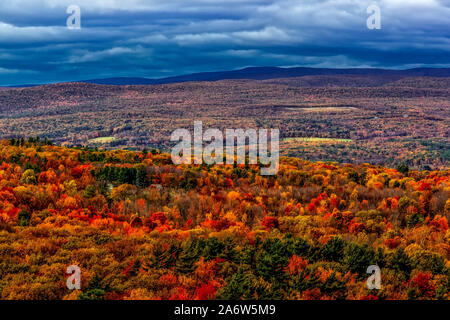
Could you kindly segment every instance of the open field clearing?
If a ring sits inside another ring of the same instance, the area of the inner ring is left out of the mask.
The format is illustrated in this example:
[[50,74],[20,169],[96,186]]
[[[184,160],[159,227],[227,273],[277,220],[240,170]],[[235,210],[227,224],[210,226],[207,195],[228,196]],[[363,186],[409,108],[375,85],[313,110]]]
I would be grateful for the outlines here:
[[104,144],[112,142],[116,140],[116,138],[114,137],[100,137],[96,138],[89,140],[89,143],[93,143]]
[[312,112],[342,112],[355,111],[359,109],[355,107],[308,107],[294,108],[290,107],[285,110],[293,111]]
[[349,143],[353,141],[352,139],[348,139],[328,138],[308,137],[299,137],[295,138],[287,138],[283,140],[286,142],[325,142],[345,143]]

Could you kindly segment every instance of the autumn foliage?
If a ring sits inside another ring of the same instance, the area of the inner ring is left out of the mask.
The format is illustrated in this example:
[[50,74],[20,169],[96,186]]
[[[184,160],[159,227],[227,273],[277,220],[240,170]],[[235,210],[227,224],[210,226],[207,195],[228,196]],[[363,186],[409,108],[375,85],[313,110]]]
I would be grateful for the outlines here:
[[[401,171],[367,164],[355,165],[303,161],[295,158],[282,158],[278,175],[269,177],[259,176],[259,166],[173,166],[169,155],[157,152],[101,151],[79,148],[69,149],[33,141],[1,141],[0,146],[0,298],[5,299],[358,299],[450,299],[450,234],[448,223],[450,216],[450,171]],[[66,286],[66,267],[77,264],[82,270],[82,290],[70,291]],[[382,272],[382,289],[373,291],[366,288],[367,266],[379,265]]]

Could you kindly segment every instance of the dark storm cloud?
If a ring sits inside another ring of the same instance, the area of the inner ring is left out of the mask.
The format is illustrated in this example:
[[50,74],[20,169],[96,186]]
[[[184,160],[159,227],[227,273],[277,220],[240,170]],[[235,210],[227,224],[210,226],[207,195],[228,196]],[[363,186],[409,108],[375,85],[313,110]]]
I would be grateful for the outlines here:
[[[149,0],[3,0],[0,4],[0,84],[12,84],[80,80],[92,78],[127,76],[160,77],[192,72],[231,69],[252,66],[381,67],[400,68],[423,66],[450,66],[450,0],[387,0],[383,1],[321,0]],[[70,30],[66,27],[67,7],[72,4],[79,5],[82,13],[82,30]],[[375,3],[381,8],[382,30],[370,30],[366,29],[367,7]]]

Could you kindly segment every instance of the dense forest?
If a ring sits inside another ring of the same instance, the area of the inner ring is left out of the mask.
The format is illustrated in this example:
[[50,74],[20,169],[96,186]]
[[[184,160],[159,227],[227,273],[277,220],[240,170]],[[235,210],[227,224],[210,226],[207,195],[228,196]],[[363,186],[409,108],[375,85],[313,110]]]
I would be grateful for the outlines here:
[[[450,231],[448,227],[450,216],[450,170],[422,171],[412,170],[405,165],[392,169],[367,164],[351,165],[332,162],[311,162],[294,158],[282,158],[277,176],[261,177],[258,165],[216,166],[174,166],[169,155],[155,150],[131,151],[119,150],[111,151],[53,146],[50,141],[30,138],[0,141],[0,299],[326,299],[450,299]],[[367,268],[370,264],[381,267],[382,285],[380,291],[366,288]],[[81,290],[68,290],[66,269],[70,264],[81,268]]]
[[46,136],[62,146],[138,150],[155,148],[168,152],[173,146],[168,138],[174,130],[182,128],[192,129],[194,121],[203,121],[205,129],[216,128],[220,130],[242,128],[271,128],[280,130],[280,155],[314,161],[333,161],[356,164],[368,163],[390,167],[403,163],[416,170],[448,169],[450,158],[449,128],[450,124],[450,78],[410,77],[402,79],[380,76],[313,76],[286,79],[274,79],[262,81],[235,80],[143,86],[110,86],[80,83],[66,83],[26,88],[5,88],[0,91],[0,139],[20,138],[25,131],[29,136]]

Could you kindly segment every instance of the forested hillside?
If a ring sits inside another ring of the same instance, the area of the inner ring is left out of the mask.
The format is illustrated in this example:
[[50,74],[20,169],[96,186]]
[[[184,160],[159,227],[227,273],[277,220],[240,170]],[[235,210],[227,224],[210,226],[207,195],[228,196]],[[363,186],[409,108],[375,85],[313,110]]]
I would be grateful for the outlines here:
[[410,77],[400,79],[390,76],[337,75],[333,76],[312,76],[259,81],[247,80],[231,80],[143,86],[110,86],[81,83],[66,83],[27,88],[13,88],[0,90],[0,139],[21,138],[24,132],[29,136],[45,136],[59,144],[70,147],[78,146],[91,148],[140,150],[156,148],[168,152],[173,146],[168,138],[173,131],[181,128],[192,129],[194,121],[202,121],[205,129],[216,128],[220,130],[242,128],[271,128],[280,130],[280,151],[282,155],[313,161],[333,161],[356,164],[369,163],[394,168],[402,163],[419,170],[442,169],[448,168],[450,159],[449,127],[450,123],[450,78]]
[[[258,166],[173,166],[169,155],[154,151],[98,151],[83,148],[73,149],[54,146],[48,141],[34,139],[0,141],[0,299],[450,299],[450,232],[447,225],[450,215],[450,170],[414,171],[403,165],[394,170],[368,164],[346,165],[328,162],[310,162],[295,158],[282,158],[278,174],[273,177],[260,176]],[[82,289],[71,291],[66,287],[66,269],[70,264],[81,267]],[[375,264],[381,267],[382,290],[366,289],[367,267]]]

